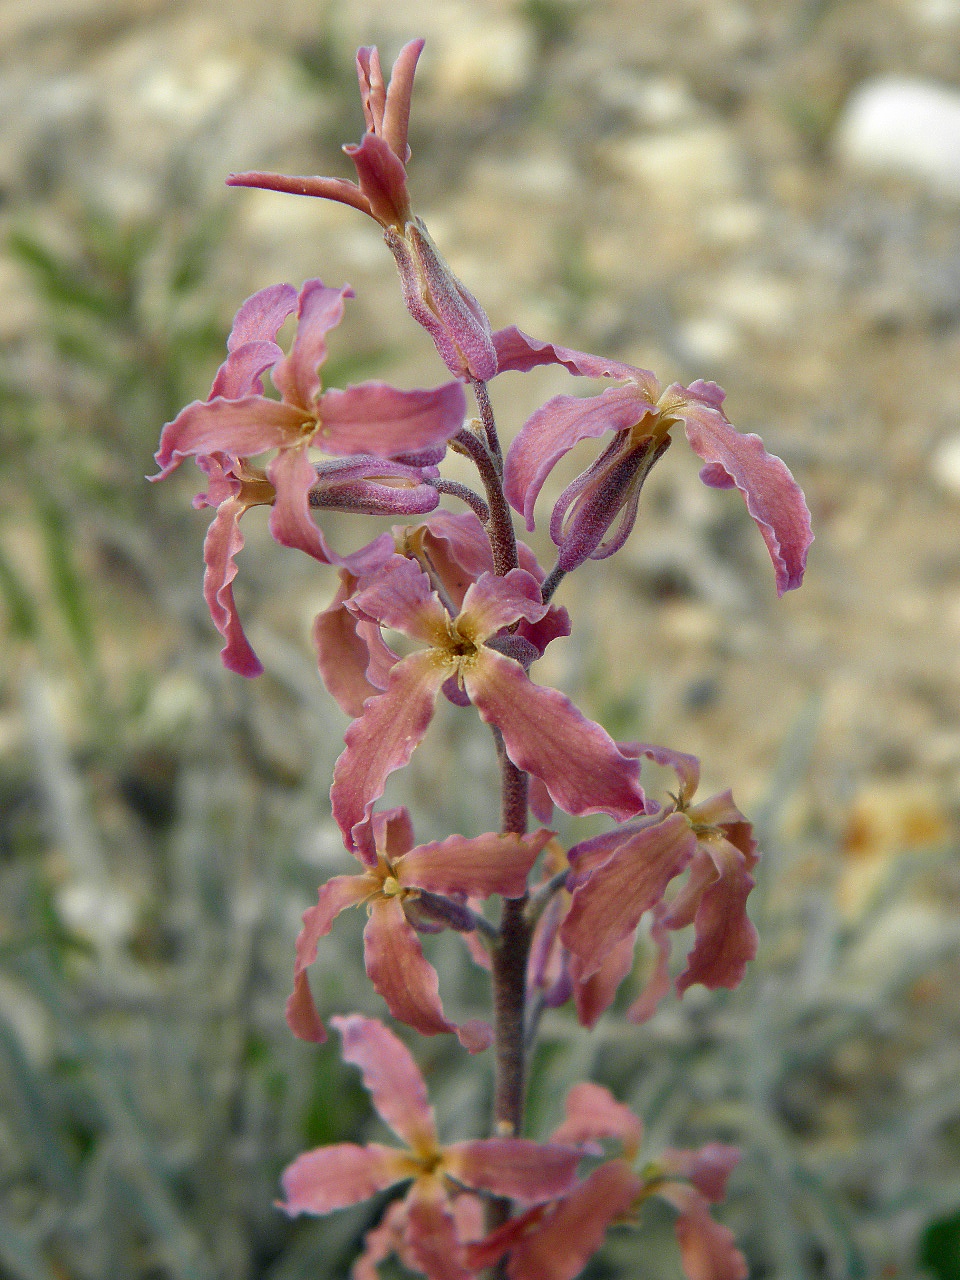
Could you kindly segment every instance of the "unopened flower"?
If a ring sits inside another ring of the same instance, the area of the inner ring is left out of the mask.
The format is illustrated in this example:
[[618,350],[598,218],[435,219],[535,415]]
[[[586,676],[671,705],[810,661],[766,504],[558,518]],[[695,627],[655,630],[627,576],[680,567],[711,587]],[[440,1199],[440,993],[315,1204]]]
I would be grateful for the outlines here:
[[454,835],[443,841],[415,846],[412,826],[405,807],[375,815],[360,836],[359,856],[365,867],[359,874],[335,877],[320,887],[318,903],[303,915],[303,928],[297,940],[294,991],[287,1004],[287,1023],[300,1038],[320,1043],[327,1037],[310,995],[306,970],[316,960],[318,940],[329,932],[337,915],[350,906],[366,906],[368,919],[364,934],[366,973],[394,1016],[426,1036],[454,1031],[472,1053],[484,1048],[490,1043],[491,1029],[484,1023],[471,1022],[459,1028],[448,1020],[440,1003],[438,974],[426,959],[407,913],[435,895],[441,896],[434,914],[452,896],[450,916],[456,922],[456,906],[469,896],[480,899],[496,894],[521,898],[526,889],[527,874],[552,833],[542,830],[529,836],[487,834],[472,838]]
[[414,75],[424,41],[418,38],[403,46],[393,68],[388,87],[384,82],[377,48],[364,46],[357,52],[357,69],[366,128],[361,144],[343,146],[357,170],[357,183],[330,177],[289,177],[256,171],[231,175],[228,184],[313,196],[347,204],[365,213],[379,223],[398,267],[404,299],[411,314],[431,335],[443,360],[457,377],[486,381],[498,371],[489,321],[480,304],[452,272],[433,243],[422,220],[412,213],[406,169],[411,154],[407,140]]
[[[572,903],[561,929],[561,940],[580,959],[584,978],[599,970],[614,949],[632,937],[644,912],[655,911],[656,940],[662,957],[653,981],[661,992],[669,946],[667,932],[694,924],[695,942],[676,985],[679,994],[696,982],[712,989],[737,987],[757,947],[757,933],[746,913],[746,901],[754,882],[751,873],[759,857],[751,826],[726,792],[698,804],[691,803],[699,780],[699,763],[694,756],[645,745],[636,752],[678,772],[681,787],[672,807],[656,817],[642,818],[570,849]],[[685,871],[690,871],[684,887],[668,904],[664,899],[669,883]],[[631,1014],[637,1021],[653,1012],[649,999],[642,998]]]
[[[705,463],[699,475],[703,482],[717,488],[737,487],[744,495],[749,513],[761,533],[774,566],[778,594],[800,586],[812,537],[809,513],[801,490],[781,459],[766,452],[758,435],[737,433],[721,410],[724,394],[713,382],[695,381],[688,388],[674,383],[664,389],[651,372],[533,339],[513,326],[494,335],[499,371],[527,371],[540,364],[560,364],[576,375],[622,381],[594,397],[555,396],[529,418],[508,451],[504,472],[504,488],[511,505],[526,518],[528,529],[534,529],[534,506],[547,477],[562,457],[582,440],[613,432],[615,438],[597,461],[567,487],[553,510],[550,533],[559,550],[558,565],[566,573],[590,558],[605,558],[621,547],[635,524],[641,483],[667,446],[672,427],[682,421],[690,445]],[[608,539],[607,534],[619,519],[618,528]]]
[[459,614],[451,617],[426,576],[413,561],[396,555],[348,604],[359,615],[401,632],[428,645],[391,666],[385,690],[366,701],[361,714],[345,732],[346,747],[335,766],[331,806],[349,848],[356,847],[356,828],[369,817],[390,773],[406,765],[428,728],[440,688],[452,678],[484,720],[500,730],[508,757],[520,769],[540,776],[557,806],[574,815],[603,811],[622,820],[645,811],[637,761],[624,755],[602,727],[586,719],[560,692],[532,683],[520,662],[497,651],[498,634],[522,618],[535,623],[547,614],[536,579],[520,568],[501,578],[486,572],[466,590]]
[[468,1264],[452,1206],[465,1188],[536,1204],[564,1194],[572,1187],[581,1154],[574,1147],[540,1143],[520,1138],[493,1138],[440,1145],[423,1078],[407,1048],[378,1021],[357,1015],[331,1019],[342,1038],[344,1060],[359,1066],[377,1112],[406,1146],[406,1150],[375,1144],[339,1144],[313,1150],[298,1157],[283,1174],[285,1212],[324,1214],[362,1201],[402,1181],[412,1183],[399,1208],[390,1208],[390,1231],[401,1239],[406,1257],[431,1280],[468,1280],[474,1271]]

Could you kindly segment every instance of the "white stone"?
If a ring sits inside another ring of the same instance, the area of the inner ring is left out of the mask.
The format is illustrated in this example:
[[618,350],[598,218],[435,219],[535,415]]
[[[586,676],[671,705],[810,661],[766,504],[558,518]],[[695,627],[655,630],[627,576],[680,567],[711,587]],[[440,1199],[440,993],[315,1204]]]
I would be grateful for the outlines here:
[[865,170],[913,178],[933,192],[960,198],[960,92],[932,82],[896,77],[888,77],[868,82],[859,88],[848,101],[839,121],[835,145],[841,158]]
[[685,203],[727,197],[736,191],[741,173],[740,159],[731,132],[719,124],[704,124],[653,134],[642,134],[623,140],[607,150],[609,161],[623,173],[657,192],[658,197]]
[[934,451],[931,460],[931,470],[934,478],[941,487],[956,496],[960,496],[960,435],[953,435],[942,441]]

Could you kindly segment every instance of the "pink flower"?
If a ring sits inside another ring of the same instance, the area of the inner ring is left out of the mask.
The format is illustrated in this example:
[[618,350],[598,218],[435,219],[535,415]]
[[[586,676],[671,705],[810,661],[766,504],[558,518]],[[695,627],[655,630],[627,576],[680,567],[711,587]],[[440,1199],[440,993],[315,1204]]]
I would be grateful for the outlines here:
[[[408,465],[404,454],[443,447],[462,422],[466,404],[460,384],[450,383],[433,391],[399,391],[380,383],[367,383],[340,391],[322,391],[318,371],[326,356],[326,333],[340,321],[350,289],[330,289],[318,281],[308,281],[298,297],[291,285],[274,286],[248,298],[238,313],[228,341],[228,358],[220,368],[207,401],[193,402],[164,428],[156,457],[162,479],[192,455],[210,479],[209,490],[194,502],[218,508],[205,543],[205,595],[215,623],[227,641],[223,654],[224,664],[244,675],[258,675],[262,669],[244,636],[233,600],[234,559],[244,544],[238,520],[253,505],[270,505],[270,530],[279,543],[302,549],[319,560],[368,571],[392,554],[392,542],[386,534],[350,557],[333,553],[311,515],[311,507],[332,506],[355,511],[414,514],[434,509],[439,499],[428,483],[434,469]],[[286,358],[275,340],[279,328],[296,306],[300,324],[290,353]],[[279,402],[263,395],[262,375],[268,368],[283,398]],[[342,456],[318,467],[310,458],[311,447]],[[250,463],[251,457],[271,449],[277,452],[265,470]]]
[[[353,717],[361,716],[365,699],[384,690],[392,667],[400,658],[383,640],[379,624],[353,609],[351,602],[367,581],[346,569],[340,570],[340,587],[330,606],[315,618],[313,633],[319,668],[325,685],[345,713]],[[441,510],[414,527],[394,527],[394,547],[431,576],[439,593],[454,611],[461,609],[467,588],[484,573],[493,573],[494,565],[490,543],[478,518],[471,512],[456,514]],[[515,654],[541,657],[550,640],[570,634],[570,618],[565,608],[552,605],[537,623],[521,618],[513,633]],[[525,543],[518,542],[519,565],[541,583],[546,575]],[[463,703],[467,701],[452,682],[443,690],[452,700]]]
[[[667,985],[668,932],[694,924],[695,942],[676,985],[679,994],[698,981],[709,988],[736,987],[757,950],[757,933],[746,914],[746,899],[754,883],[751,872],[759,857],[751,826],[733,803],[729,791],[696,805],[691,803],[699,780],[699,764],[695,757],[657,747],[635,747],[637,753],[676,770],[682,784],[673,808],[661,815],[631,823],[574,847],[568,856],[574,869],[568,883],[574,898],[559,933],[564,943],[579,959],[583,978],[599,971],[616,949],[629,943],[644,912],[654,911],[654,937],[661,956],[650,987],[627,1015],[638,1021],[650,1016]],[[664,900],[669,882],[689,869],[686,885],[669,904]]]
[[482,899],[494,894],[520,898],[525,891],[528,872],[552,833],[544,830],[528,836],[487,834],[472,838],[457,836],[414,847],[413,831],[406,808],[377,813],[360,833],[360,860],[366,865],[360,874],[334,877],[320,888],[318,903],[303,915],[303,928],[297,941],[294,990],[287,1004],[287,1023],[300,1038],[319,1043],[327,1038],[310,993],[306,971],[316,958],[318,940],[329,932],[337,915],[350,906],[366,906],[368,919],[364,935],[366,972],[394,1017],[426,1035],[454,1032],[472,1053],[489,1045],[491,1032],[486,1023],[470,1022],[459,1028],[447,1019],[440,1002],[438,974],[425,958],[411,920],[471,929],[471,913],[461,905],[467,896]]
[[643,1202],[655,1193],[679,1210],[675,1228],[687,1280],[747,1280],[746,1261],[735,1246],[731,1231],[711,1219],[708,1204],[724,1199],[727,1177],[739,1159],[738,1150],[715,1143],[696,1151],[666,1151],[658,1161],[647,1163],[641,1176],[632,1167],[642,1139],[642,1123],[603,1087],[587,1082],[573,1086],[566,1100],[566,1119],[552,1135],[551,1142],[580,1144],[586,1153],[601,1154],[600,1142],[612,1140],[621,1146],[621,1154],[600,1164],[584,1181],[553,1203],[538,1205],[514,1218],[484,1240],[467,1247],[467,1258],[473,1267],[491,1266],[509,1252],[506,1273],[510,1280],[574,1280],[603,1243],[608,1228],[615,1223],[635,1221]]
[[[758,435],[742,435],[731,426],[722,409],[724,394],[713,382],[696,381],[687,388],[675,383],[663,389],[653,374],[639,368],[532,339],[514,326],[494,334],[499,371],[526,371],[540,364],[559,363],[575,375],[615,379],[624,383],[592,397],[555,396],[529,418],[509,449],[504,472],[505,491],[512,506],[526,517],[528,529],[534,529],[534,507],[545,480],[558,461],[579,441],[613,431],[614,439],[595,463],[567,487],[554,508],[549,532],[559,549],[558,566],[567,573],[589,558],[602,559],[622,547],[636,520],[641,484],[669,443],[671,427],[682,421],[691,447],[706,463],[699,474],[704,483],[718,488],[737,487],[745,496],[748,511],[763,537],[775,569],[778,594],[800,586],[812,537],[809,514],[802,492],[782,460],[766,452]],[[606,542],[606,535],[619,517],[619,526]]]
[[[362,712],[345,733],[346,748],[336,763],[331,794],[332,809],[348,847],[355,848],[357,827],[367,819],[391,772],[406,765],[430,724],[437,695],[446,681],[454,681],[478,711],[482,719],[500,729],[509,759],[520,769],[540,776],[556,804],[570,814],[605,812],[622,819],[644,811],[636,761],[624,755],[601,726],[587,720],[560,692],[530,682],[521,662],[498,651],[501,632],[522,618],[535,623],[547,614],[536,579],[520,568],[500,578],[486,572],[466,590],[460,612],[454,617],[444,607],[426,575],[412,561],[396,555],[349,604],[352,611],[428,645],[392,666],[383,693],[366,700]],[[503,638],[509,649],[514,638],[507,633]]]
[[286,1213],[324,1214],[362,1201],[398,1183],[412,1182],[399,1208],[390,1208],[388,1240],[378,1241],[374,1255],[398,1241],[406,1259],[432,1280],[468,1280],[474,1271],[468,1264],[452,1206],[464,1189],[513,1198],[532,1205],[562,1195],[572,1187],[581,1153],[573,1148],[516,1138],[475,1140],[440,1146],[424,1080],[407,1048],[378,1021],[357,1015],[331,1019],[342,1038],[344,1060],[359,1066],[377,1112],[406,1146],[405,1150],[379,1145],[338,1144],[310,1151],[297,1158],[283,1174]]
[[232,174],[227,183],[328,199],[353,206],[378,222],[399,269],[404,299],[411,314],[431,335],[443,360],[457,377],[487,381],[498,371],[489,321],[479,303],[451,271],[435,247],[421,219],[412,213],[406,169],[410,154],[407,138],[415,69],[425,41],[418,39],[404,45],[393,67],[389,87],[385,87],[377,48],[364,46],[357,52],[357,67],[366,131],[360,144],[343,147],[356,168],[358,182],[326,177],[292,177],[260,172]]

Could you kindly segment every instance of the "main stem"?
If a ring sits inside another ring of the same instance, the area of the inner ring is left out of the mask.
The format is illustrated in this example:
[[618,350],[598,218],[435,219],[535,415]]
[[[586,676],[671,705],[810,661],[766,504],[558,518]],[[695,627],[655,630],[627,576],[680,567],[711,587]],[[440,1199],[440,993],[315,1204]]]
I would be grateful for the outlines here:
[[[518,899],[504,899],[498,937],[492,949],[495,1072],[494,1121],[498,1136],[517,1136],[522,1134],[525,1102],[527,1051],[525,1022],[526,1008],[526,976],[532,929],[524,914],[528,896]],[[473,384],[484,430],[483,439],[466,429],[458,435],[458,442],[474,461],[483,482],[489,513],[486,529],[492,549],[495,572],[501,577],[520,566],[513,523],[502,485],[502,455],[491,405],[483,382]],[[527,831],[528,776],[509,759],[500,730],[493,728],[501,776],[501,832],[522,835]],[[493,1229],[507,1221],[512,1210],[509,1199],[499,1198],[490,1203],[488,1226]],[[505,1276],[504,1263],[493,1274]]]

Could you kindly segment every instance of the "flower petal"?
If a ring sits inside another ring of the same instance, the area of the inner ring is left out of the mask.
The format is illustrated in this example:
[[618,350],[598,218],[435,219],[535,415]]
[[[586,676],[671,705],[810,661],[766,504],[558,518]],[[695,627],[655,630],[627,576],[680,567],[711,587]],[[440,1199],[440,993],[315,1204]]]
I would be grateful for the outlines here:
[[407,1197],[407,1208],[405,1237],[410,1256],[416,1267],[430,1280],[472,1280],[474,1273],[465,1266],[464,1247],[458,1236],[456,1222],[443,1189],[435,1178],[421,1178],[415,1183]]
[[326,286],[317,278],[305,283],[299,294],[296,335],[289,355],[277,364],[272,373],[272,380],[284,402],[304,411],[309,416],[316,417],[321,385],[318,369],[327,356],[326,334],[343,319],[345,300],[354,297],[353,290],[346,286],[339,289]]
[[429,579],[415,561],[396,555],[390,559],[371,581],[354,598],[349,607],[376,620],[383,625],[431,645],[443,645],[449,640],[448,615],[431,586]]
[[659,385],[653,374],[631,365],[534,339],[513,325],[493,333],[493,338],[498,360],[498,373],[509,371],[526,372],[539,365],[556,364],[564,366],[571,374],[596,378],[622,379],[637,382],[654,401],[659,397]]
[[454,834],[443,841],[420,845],[405,855],[397,868],[401,882],[440,894],[463,893],[473,897],[484,898],[496,893],[508,897],[522,897],[527,887],[527,876],[537,857],[554,833],[542,829],[536,833],[524,836],[489,833],[471,839]]
[[504,467],[504,490],[510,504],[525,517],[528,530],[535,529],[534,506],[545,480],[558,461],[581,440],[599,437],[607,431],[623,431],[635,426],[648,414],[657,412],[640,387],[632,383],[625,386],[609,388],[595,397],[555,396],[529,417],[508,450]]
[[401,233],[410,216],[410,200],[405,167],[382,136],[367,131],[359,145],[349,144],[342,148],[353,162],[357,171],[359,187],[368,200],[371,214],[383,227],[392,229],[395,234]]
[[245,543],[238,521],[247,507],[239,496],[220,504],[205,537],[203,555],[205,567],[203,591],[213,622],[226,641],[220,657],[227,668],[246,677],[256,677],[263,673],[263,667],[246,638],[235,606],[232,583],[237,573],[235,558]]
[[379,1021],[358,1014],[331,1017],[330,1021],[342,1038],[344,1060],[360,1068],[365,1086],[369,1092],[376,1110],[393,1131],[415,1151],[432,1151],[436,1144],[435,1124],[422,1075],[407,1047]]
[[308,458],[306,448],[282,449],[268,465],[267,473],[276,490],[276,498],[271,511],[269,522],[270,532],[279,544],[304,551],[322,563],[345,563],[329,547],[311,514],[308,495],[316,480],[316,470]]
[[508,626],[522,618],[530,622],[538,622],[549,609],[542,602],[540,588],[533,576],[522,569],[513,569],[502,578],[486,572],[467,590],[457,622],[457,629],[460,634],[468,637],[476,644],[482,643],[502,628]]
[[473,1022],[459,1028],[445,1016],[439,994],[439,980],[436,971],[425,958],[417,935],[407,920],[400,902],[396,897],[373,901],[364,937],[366,971],[374,987],[386,1002],[393,1016],[424,1035],[455,1033],[471,1054],[488,1048],[491,1038],[485,1023]]
[[[371,646],[376,644],[381,651],[388,648],[381,640],[379,627],[375,623],[363,622],[343,605],[353,593],[357,579],[342,569],[340,586],[332,603],[314,618],[312,634],[319,670],[325,686],[345,713],[352,717],[361,716],[365,700],[382,691],[383,684],[371,681]],[[390,667],[399,659],[391,649]]]
[[709,1202],[719,1203],[725,1198],[727,1179],[743,1156],[738,1148],[726,1144],[710,1143],[699,1149],[666,1149],[657,1163],[670,1175],[689,1180]]
[[500,728],[509,757],[517,767],[541,777],[555,803],[566,812],[576,816],[603,811],[622,821],[643,811],[645,800],[638,783],[638,763],[623,756],[603,727],[586,719],[570,701],[558,691],[532,683],[517,663],[485,647],[464,670],[464,685],[483,720]]
[[667,1182],[658,1187],[658,1195],[672,1204],[680,1211],[675,1226],[684,1271],[689,1280],[747,1280],[748,1268],[742,1253],[736,1248],[734,1235],[729,1229],[714,1221],[710,1215],[707,1201],[696,1188],[681,1183]]
[[[639,757],[645,757],[664,767],[673,769],[677,774],[680,784],[680,799],[684,807],[688,806],[696,792],[700,777],[700,762],[698,758],[690,754],[648,744],[635,744],[628,750],[624,747],[625,754],[635,755]],[[738,812],[738,816],[742,821],[742,816]],[[704,821],[716,820],[704,818]]]
[[262,373],[283,358],[283,352],[276,342],[276,335],[285,320],[297,307],[297,292],[291,284],[278,284],[257,292],[243,303],[237,313],[227,342],[228,358],[220,367],[213,384],[210,398],[221,396],[234,399],[263,392]]
[[565,1104],[566,1119],[551,1135],[551,1141],[563,1144],[581,1145],[608,1138],[616,1139],[622,1143],[629,1159],[635,1155],[642,1140],[643,1122],[627,1107],[615,1099],[608,1089],[591,1082],[582,1082],[573,1086],[568,1092]]
[[694,451],[708,464],[701,472],[701,479],[712,485],[732,483],[744,494],[748,511],[761,533],[774,565],[778,595],[801,586],[808,550],[813,539],[809,512],[801,489],[782,460],[766,451],[759,436],[736,432],[719,406],[723,394],[707,396],[714,384],[694,383],[689,389],[690,396],[678,414],[684,421],[687,438]]
[[531,1204],[554,1199],[568,1192],[574,1184],[577,1167],[583,1154],[570,1146],[561,1146],[554,1142],[544,1144],[521,1138],[492,1138],[456,1143],[443,1148],[443,1168],[454,1178],[472,1188],[515,1199]]
[[364,453],[387,458],[444,443],[461,428],[466,412],[466,402],[462,385],[458,382],[449,382],[432,389],[399,390],[379,381],[369,381],[343,389],[324,392],[320,406],[321,427],[314,443],[326,452],[337,455]]
[[642,915],[661,901],[670,881],[684,870],[696,852],[697,842],[688,820],[683,814],[671,814],[660,823],[631,833],[613,855],[592,873],[588,880],[575,891],[569,912],[561,929],[561,937],[565,945],[582,959],[584,977],[596,971],[612,948],[635,931]]
[[559,1202],[555,1211],[544,1219],[541,1225],[519,1240],[511,1252],[507,1273],[511,1280],[574,1280],[601,1246],[610,1224],[629,1212],[644,1185],[625,1160],[614,1160],[601,1165],[569,1195]]
[[307,1152],[299,1156],[283,1173],[282,1182],[286,1198],[281,1207],[291,1216],[304,1212],[322,1214],[358,1203],[389,1187],[405,1176],[397,1150],[374,1144],[362,1147],[354,1144],[337,1144]]
[[716,837],[707,841],[701,838],[700,849],[710,856],[721,873],[703,892],[695,917],[695,945],[688,955],[686,968],[676,981],[679,995],[694,983],[701,983],[710,989],[736,987],[743,978],[747,964],[755,958],[758,944],[757,932],[746,913],[746,900],[755,883],[747,868],[746,860],[740,850],[723,838]]
[[362,715],[352,722],[345,735],[345,747],[336,764],[331,792],[332,811],[349,849],[355,848],[354,826],[368,817],[373,805],[382,794],[389,774],[406,765],[425,733],[433,714],[436,696],[449,671],[433,650],[411,654],[392,668],[386,691],[366,702]]
[[214,398],[208,401],[195,401],[185,407],[176,418],[164,426],[155,458],[161,470],[153,479],[162,479],[178,467],[185,457],[221,453],[236,457],[251,457],[267,450],[295,443],[302,438],[302,429],[306,420],[302,409],[257,395],[235,399]]
[[597,969],[584,978],[584,964],[574,953],[569,956],[569,969],[578,1020],[583,1027],[592,1028],[600,1017],[611,1005],[621,982],[632,971],[634,954],[634,938],[630,933],[608,952]]
[[416,66],[425,43],[422,38],[411,40],[402,47],[393,66],[380,122],[379,131],[399,159],[405,164],[409,158],[407,138],[412,93]]
[[656,1011],[661,1000],[669,993],[671,985],[669,965],[671,947],[669,933],[663,918],[663,908],[654,908],[653,919],[650,930],[651,939],[656,949],[656,954],[653,967],[639,996],[626,1012],[627,1019],[639,1025],[648,1020]]
[[303,925],[297,939],[294,971],[295,989],[287,1003],[287,1021],[290,1028],[299,1038],[321,1044],[327,1038],[314,1008],[304,971],[316,960],[318,939],[328,934],[337,915],[348,907],[360,904],[368,897],[375,886],[367,875],[335,877],[320,887],[317,905],[307,910],[302,917]]

